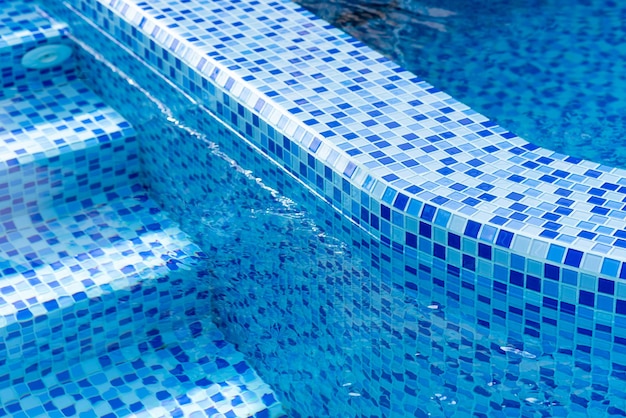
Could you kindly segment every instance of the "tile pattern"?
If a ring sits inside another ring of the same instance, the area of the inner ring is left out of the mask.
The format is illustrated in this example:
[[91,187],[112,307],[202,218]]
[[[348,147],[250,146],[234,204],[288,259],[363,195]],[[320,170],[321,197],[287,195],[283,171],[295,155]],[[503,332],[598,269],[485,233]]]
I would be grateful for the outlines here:
[[80,80],[66,81],[61,85],[40,90],[22,92],[0,101],[0,222],[6,222],[13,217],[28,214],[34,216],[40,211],[48,207],[81,201],[99,193],[112,191],[117,184],[131,184],[138,181],[139,170],[138,147],[134,131],[130,124],[92,92]]
[[[621,336],[626,322],[609,294],[611,283],[603,280],[600,292],[597,278],[571,269],[559,272],[565,280],[556,282],[553,275],[543,278],[545,264],[517,257],[511,269],[505,252],[488,250],[473,238],[456,236],[424,219],[419,222],[421,252],[399,251],[397,246],[387,245],[336,213],[293,178],[300,178],[316,189],[317,176],[305,153],[249,112],[239,113],[237,105],[223,106],[227,100],[219,92],[214,99],[222,105],[224,119],[237,115],[237,130],[255,140],[278,165],[258,154],[252,143],[230,131],[193,104],[184,105],[183,95],[133,58],[120,53],[111,42],[102,44],[92,29],[81,33],[97,51],[105,51],[112,60],[146,88],[164,103],[176,105],[163,114],[175,123],[146,118],[136,107],[157,109],[155,104],[146,105],[131,83],[121,81],[113,84],[129,107],[123,110],[142,133],[142,160],[147,168],[145,180],[157,198],[210,254],[211,306],[219,326],[290,408],[288,416],[466,416],[494,417],[517,416],[623,416],[626,341]],[[92,86],[103,93],[110,85],[111,72],[100,63],[79,57]],[[581,290],[594,295],[604,308],[591,309],[575,300]],[[292,158],[305,165],[307,175],[290,169]],[[342,190],[342,178],[321,179]],[[623,295],[620,281],[616,282],[612,292]],[[459,242],[466,248],[474,252],[459,252]],[[305,207],[290,202],[284,194]],[[279,194],[263,187],[272,186]]]
[[[148,167],[163,166],[148,172],[150,187],[156,197],[210,255],[211,306],[219,326],[269,384],[274,387],[291,416],[387,416],[463,414],[482,416],[531,415],[541,409],[554,415],[587,416],[586,402],[597,416],[619,416],[625,389],[621,377],[626,351],[619,331],[626,323],[604,312],[589,318],[589,312],[557,311],[549,304],[544,305],[533,288],[504,290],[485,277],[477,278],[467,271],[425,256],[418,259],[392,250],[358,227],[329,210],[329,206],[207,114],[190,107],[173,116],[190,122],[201,136],[193,137],[169,122],[153,120],[141,127],[143,156]],[[141,98],[127,83],[118,85],[128,102],[141,103]],[[95,79],[111,80],[97,63],[84,63]],[[256,178],[291,197],[298,205],[260,186]],[[252,171],[236,170],[228,156]],[[176,92],[169,92],[171,102],[177,102]],[[574,387],[567,382],[575,378],[581,382]],[[161,157],[166,152],[170,157],[164,162]]]
[[96,197],[94,201],[82,202],[85,206],[70,213],[55,209],[42,213],[43,219],[31,220],[26,217],[15,219],[13,229],[4,232],[0,248],[0,261],[3,273],[2,304],[0,311],[2,326],[24,322],[30,324],[34,317],[48,314],[56,309],[63,309],[65,304],[92,295],[97,298],[104,291],[98,290],[99,286],[110,285],[113,289],[134,284],[139,280],[154,278],[182,264],[187,264],[197,256],[198,249],[186,237],[147,197],[136,190],[134,195],[118,195],[126,190],[122,189]]
[[[146,195],[139,177],[139,146],[132,126],[81,82],[73,68],[63,74],[32,74],[33,79],[11,84],[0,99],[0,278],[0,416],[28,417],[51,416],[243,416],[269,417],[282,416],[282,407],[271,390],[211,322],[208,292],[201,278],[206,273],[205,256],[181,229]],[[43,34],[52,21],[30,6],[15,2],[2,10],[1,40],[14,43],[12,53],[25,50],[31,38],[47,41]]]
[[[448,220],[442,226],[461,234],[468,230],[480,232],[488,245],[506,248],[522,255],[576,267],[598,274],[605,259],[622,262],[626,257],[624,200],[626,196],[626,177],[623,171],[543,150],[515,136],[346,35],[334,29],[285,1],[268,4],[252,1],[151,2],[77,0],[78,9],[93,10],[108,5],[136,28],[123,27],[123,23],[99,13],[95,18],[149,62],[212,106],[211,93],[216,87],[226,92],[228,98],[264,119],[326,167],[334,171],[376,200],[374,205],[356,200],[356,210],[346,209],[359,218],[361,210],[379,211],[381,205],[396,216],[420,217],[426,205]],[[570,260],[549,256],[550,245],[564,253],[571,249],[582,252]],[[377,228],[370,218],[361,222],[368,228]],[[530,241],[537,242],[531,252]]]
[[[626,312],[626,270],[621,246],[623,227],[619,207],[624,179],[621,171],[564,156],[544,155],[546,151],[527,144],[353,40],[287,3],[228,2],[209,1],[169,4],[159,1],[147,3],[76,1],[76,10],[89,16],[147,62],[252,141],[255,145],[386,245],[408,257],[448,265],[489,283],[492,288],[531,290],[538,302],[563,312],[595,316],[598,311],[623,316]],[[388,151],[396,147],[415,154],[416,163],[369,165],[367,170],[353,157],[366,158],[385,155],[372,151],[365,157],[347,148],[345,153],[332,147],[359,142],[364,129],[378,131],[373,137],[385,137],[366,146]],[[318,139],[314,130],[347,118],[379,118],[376,126],[356,128],[360,122],[347,122],[345,133]],[[284,37],[270,36],[276,43],[260,46],[262,28],[274,21],[270,17],[275,9],[281,12],[275,30],[282,29]],[[455,201],[434,193],[445,188],[453,190],[457,198],[474,203],[447,210]],[[210,26],[200,38],[182,32],[188,20],[196,20],[189,28]],[[466,207],[490,207],[492,223]],[[467,171],[441,174],[467,159]],[[101,12],[105,3],[126,18]],[[513,179],[502,178],[505,166],[517,173]],[[315,70],[325,77],[322,83],[306,74]],[[285,72],[289,65],[296,66],[302,77]],[[277,83],[288,74],[301,80],[291,82]],[[355,71],[360,74],[357,81],[345,79]],[[429,109],[434,106],[444,110],[445,117]],[[307,117],[331,119],[323,124]],[[453,137],[446,133],[445,126],[454,127]],[[557,231],[571,231],[570,240]],[[437,136],[424,137],[429,130],[438,132]],[[521,228],[517,233],[510,230],[513,223]],[[293,61],[281,67],[281,60]],[[297,38],[287,36],[301,31]],[[320,47],[332,43],[327,51]],[[561,167],[558,172],[548,167]]]
[[626,168],[626,144],[620,140],[626,130],[626,122],[620,118],[626,105],[626,96],[621,94],[621,87],[626,81],[626,63],[621,57],[621,50],[612,46],[624,36],[622,23],[626,10],[622,4],[607,0],[594,0],[570,3],[566,9],[559,0],[549,0],[541,3],[541,13],[537,13],[539,4],[517,2],[514,8],[508,0],[493,0],[477,14],[475,4],[456,1],[439,2],[428,5],[410,0],[378,2],[374,11],[366,1],[325,3],[314,0],[295,0],[320,17],[338,26],[416,74],[529,141],[545,148],[612,166]]
[[24,413],[26,417],[85,414],[89,416],[124,416],[131,412],[144,416],[207,416],[220,413],[230,416],[281,416],[283,411],[271,390],[244,361],[242,356],[215,331],[211,322],[201,319],[209,314],[207,289],[197,278],[204,270],[204,253],[135,185],[133,196],[124,187],[81,203],[86,207],[68,215],[73,206],[42,211],[40,220],[14,219],[15,227],[0,239],[0,266],[3,276],[0,310],[0,371],[0,416]]
[[113,344],[101,356],[79,363],[56,363],[40,364],[42,377],[28,382],[22,378],[0,392],[0,416],[38,417],[43,416],[121,417],[130,415],[140,417],[204,417],[219,416],[242,417],[264,417],[277,416],[269,411],[280,408],[269,387],[259,378],[233,346],[224,340],[223,336],[210,321],[197,319],[166,333],[157,327],[144,329],[144,341],[123,347]]
[[53,86],[56,78],[72,75],[75,69],[75,62],[70,59],[58,66],[43,70],[27,69],[20,64],[24,54],[34,48],[48,44],[70,44],[66,36],[67,25],[47,18],[38,13],[34,5],[23,2],[15,2],[3,0],[0,4],[0,98],[33,87]]

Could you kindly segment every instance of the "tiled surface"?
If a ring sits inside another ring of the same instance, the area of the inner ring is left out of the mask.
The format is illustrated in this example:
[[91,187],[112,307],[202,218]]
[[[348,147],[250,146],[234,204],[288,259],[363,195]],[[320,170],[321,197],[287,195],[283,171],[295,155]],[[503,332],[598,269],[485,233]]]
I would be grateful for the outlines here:
[[139,173],[138,147],[134,131],[128,122],[87,88],[80,80],[58,82],[60,84],[39,90],[21,92],[0,101],[0,221],[7,222],[11,217],[27,214],[35,215],[44,208],[83,200],[93,195],[113,190],[118,183],[129,184],[137,181]]
[[65,35],[67,31],[67,25],[47,18],[36,12],[33,3],[14,2],[3,0],[0,3],[0,66],[1,84],[0,99],[18,90],[24,90],[31,86],[53,86],[55,77],[71,75],[74,71],[75,63],[70,59],[58,66],[43,70],[27,69],[20,64],[25,53],[37,47],[48,44],[69,43]]
[[626,168],[626,144],[621,139],[626,129],[626,123],[621,116],[626,105],[626,96],[622,94],[626,71],[626,62],[622,58],[620,48],[613,47],[615,40],[624,38],[623,18],[626,13],[624,4],[608,0],[592,0],[568,3],[566,8],[560,0],[547,0],[540,3],[518,2],[513,6],[509,0],[492,0],[480,4],[480,14],[475,3],[455,0],[440,0],[427,4],[410,0],[377,1],[375,8],[368,0],[321,2],[314,0],[294,0],[318,16],[334,24],[429,82],[527,140],[558,152],[588,159],[611,166]]
[[[171,117],[196,129],[195,136],[164,120],[133,125],[143,132],[142,151],[151,192],[208,253],[211,263],[209,274],[211,308],[219,327],[274,389],[291,416],[426,416],[531,416],[540,412],[554,416],[620,416],[626,388],[622,377],[626,347],[620,331],[626,324],[620,316],[577,308],[559,311],[536,296],[536,278],[528,275],[529,289],[513,285],[508,290],[488,277],[477,277],[468,270],[425,256],[417,258],[393,250],[329,209],[328,205],[294,182],[292,178],[207,115],[191,107]],[[140,95],[127,83],[114,84],[129,103],[142,103]],[[93,78],[111,80],[97,62],[87,62],[83,64]],[[170,104],[180,99],[171,92],[159,91]],[[259,186],[260,182],[281,191],[277,193]],[[127,70],[135,63],[118,61]],[[142,72],[134,72],[134,79],[144,79]]]
[[[7,87],[0,97],[0,304],[0,416],[23,417],[91,416],[96,417],[147,416],[249,416],[266,417],[283,416],[282,408],[273,393],[211,322],[207,285],[200,279],[206,272],[205,255],[145,193],[139,177],[139,146],[132,126],[78,79],[71,61],[68,71],[42,71],[8,82],[20,69],[2,74]],[[32,4],[0,1],[0,39],[12,47],[0,51],[15,55],[27,50],[33,37],[39,43],[60,41],[46,31],[51,28],[63,32],[67,29],[40,15]]]
[[[106,4],[138,28],[134,29],[102,15],[95,16],[136,52],[235,124],[244,114],[263,118],[314,159],[317,176],[330,169],[354,186],[353,196],[341,191],[332,201],[366,228],[402,246],[412,246],[405,234],[408,219],[437,219],[437,225],[457,234],[480,240],[492,248],[502,248],[523,256],[617,278],[626,255],[625,226],[626,177],[625,172],[539,149],[508,132],[344,34],[332,28],[287,2],[231,2],[217,1],[180,2],[86,1],[75,2],[87,13]],[[211,96],[216,87],[225,92],[225,98],[215,103]],[[300,170],[296,160],[287,163],[294,172]],[[231,106],[229,113],[219,106]]]
[[127,195],[128,190],[122,187],[80,203],[86,207],[68,214],[73,207],[50,209],[41,213],[41,219],[18,218],[0,239],[0,267],[3,277],[0,303],[0,353],[0,416],[81,416],[125,416],[131,412],[140,416],[210,416],[219,413],[229,416],[281,416],[282,410],[273,393],[209,321],[201,319],[209,314],[207,288],[196,278],[202,273],[204,256],[180,229],[144,194]]
[[[626,315],[626,284],[621,279],[626,274],[621,245],[623,229],[619,207],[623,172],[558,155],[541,156],[545,151],[526,144],[444,95],[347,37],[287,3],[260,4],[208,2],[180,3],[158,15],[156,7],[167,9],[164,2],[156,1],[135,6],[120,0],[111,5],[141,27],[141,31],[113,15],[102,14],[102,3],[77,0],[77,9],[88,14],[140,56],[212,110],[290,172],[318,192],[345,215],[381,240],[382,244],[410,258],[443,265],[464,272],[472,282],[482,281],[505,292],[532,292],[536,304],[549,306],[558,311],[589,316],[611,314],[603,321],[610,324],[614,315]],[[352,165],[348,162],[349,150],[339,152],[335,147],[362,142],[363,124],[354,118],[379,118],[378,124],[366,129],[385,137],[381,153],[401,147],[415,154],[419,164],[376,166]],[[348,132],[316,141],[315,130],[336,122],[316,123],[309,117],[345,120]],[[455,200],[434,193],[448,188],[465,201],[470,194],[479,208],[492,210],[491,222],[465,204],[448,211]],[[274,26],[285,33],[269,37],[277,42],[262,46],[256,31],[273,22],[271,7],[280,11]],[[197,19],[190,27],[212,26],[198,40],[185,41],[174,33],[183,31],[182,21]],[[459,167],[448,158],[467,161],[469,174],[440,172]],[[518,182],[501,178],[505,166],[526,178]],[[284,87],[277,81],[294,65],[303,77],[291,74]],[[157,29],[155,21],[176,19],[167,29]],[[444,104],[454,111],[445,110],[447,122],[431,107],[445,108]],[[315,70],[324,77],[322,83],[306,75]],[[360,75],[349,82],[347,64]],[[572,230],[570,243],[559,233]],[[424,137],[427,131],[439,132],[437,137]],[[551,238],[545,227],[553,228],[557,237]],[[529,188],[528,177],[539,179]],[[551,166],[563,168],[562,172],[549,171]],[[166,43],[165,49],[149,36]],[[277,51],[271,60],[261,57]],[[386,103],[373,102],[372,94]],[[521,230],[514,232],[510,225],[518,225]],[[174,57],[172,49],[185,60]],[[616,208],[606,212],[607,205]]]
[[[117,286],[128,286],[138,279],[155,277],[189,258],[193,258],[199,249],[186,239],[185,234],[142,193],[119,196],[120,190],[94,198],[97,203],[83,202],[86,206],[67,214],[52,209],[41,214],[44,219],[30,220],[26,217],[16,218],[11,224],[12,228],[4,231],[0,245],[0,261],[3,273],[2,304],[0,308],[3,326],[22,321],[29,321],[34,317],[63,307],[58,300],[84,297],[92,291],[98,297],[98,286],[113,283]],[[46,307],[51,300],[53,305]]]
[[[624,292],[620,282],[604,281],[571,269],[557,270],[561,281],[556,282],[553,268],[537,261],[514,257],[496,248],[491,252],[476,239],[452,234],[425,218],[409,227],[420,231],[419,251],[411,252],[374,237],[330,210],[328,206],[293,181],[296,176],[331,199],[350,187],[334,174],[316,176],[315,165],[295,144],[218,92],[212,99],[221,116],[260,144],[263,151],[288,170],[278,168],[193,105],[183,106],[181,100],[149,71],[108,44],[99,44],[93,29],[84,34],[96,51],[103,51],[144,87],[159,86],[150,92],[173,109],[163,112],[172,122],[149,119],[137,109],[142,97],[126,82],[110,82],[110,73],[80,57],[98,92],[114,85],[123,97],[137,129],[142,132],[142,161],[147,168],[146,181],[157,197],[207,251],[213,265],[206,280],[211,285],[211,307],[218,325],[287,404],[290,416],[474,416],[486,417],[527,416],[620,416],[623,412],[626,341],[621,335],[626,323],[623,312],[615,309]],[[580,294],[588,304],[590,294],[599,304],[593,309],[577,300]],[[279,193],[258,186],[273,186]]]
[[238,417],[275,417],[279,406],[270,388],[259,378],[233,346],[224,340],[223,336],[209,320],[194,320],[177,329],[164,332],[157,328],[144,329],[144,341],[123,347],[113,346],[99,357],[79,363],[64,364],[54,363],[44,364],[42,376],[32,381],[18,381],[0,392],[0,416],[29,417],[65,417],[69,416],[92,417],[209,417],[213,416]]

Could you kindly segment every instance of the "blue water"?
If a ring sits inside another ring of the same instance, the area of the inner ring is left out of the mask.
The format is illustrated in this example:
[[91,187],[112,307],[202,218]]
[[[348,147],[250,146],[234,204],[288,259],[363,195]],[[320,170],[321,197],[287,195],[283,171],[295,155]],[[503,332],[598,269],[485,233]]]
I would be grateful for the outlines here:
[[[610,356],[611,341],[603,341],[601,330],[594,339],[577,334],[573,320],[548,309],[531,310],[525,301],[492,291],[490,287],[477,285],[475,279],[422,262],[407,259],[382,246],[344,218],[334,216],[332,209],[279,170],[254,155],[253,151],[228,145],[241,141],[228,130],[216,128],[206,130],[224,152],[252,171],[246,174],[210,157],[215,149],[182,146],[180,141],[166,145],[178,156],[169,160],[166,172],[179,173],[170,183],[171,199],[162,199],[166,209],[175,215],[209,255],[212,267],[206,281],[211,290],[214,321],[278,393],[292,416],[503,416],[625,416],[626,368],[623,355]],[[194,164],[196,173],[177,169],[192,160],[210,163],[209,167]],[[280,187],[281,194],[260,186],[258,178],[265,184]],[[194,181],[201,172],[208,183]],[[419,282],[419,288],[405,285]]]
[[320,16],[365,42],[439,88],[527,140],[546,148],[613,166],[626,167],[626,28],[623,23],[626,18],[626,3],[609,0],[562,1],[488,0],[469,1],[455,0],[330,0],[323,2],[308,0],[295,0]]
[[[142,147],[152,150],[146,155],[170,155],[169,160],[143,160],[152,182],[149,186],[154,196],[209,255],[210,272],[197,285],[210,289],[213,320],[279,395],[292,417],[424,416],[626,416],[626,365],[622,354],[611,357],[611,342],[603,341],[601,331],[595,339],[576,333],[573,318],[559,317],[554,310],[529,308],[525,301],[500,294],[457,271],[446,271],[426,261],[407,259],[380,244],[245,144],[245,140],[172,92],[166,94],[162,85],[164,103],[176,104],[177,125],[157,115],[136,90],[115,94],[134,106],[122,105],[143,135]],[[85,66],[97,79],[112,79],[105,71],[94,63]]]
[[[610,339],[611,334],[595,326],[596,318],[584,318],[586,327],[596,330],[593,338],[577,332],[574,318],[542,306],[529,292],[518,299],[483,285],[468,271],[448,269],[430,261],[409,259],[376,241],[264,157],[201,108],[190,103],[142,65],[126,57],[109,44],[101,44],[95,49],[117,55],[114,61],[144,87],[153,84],[152,94],[170,108],[166,113],[130,84],[118,79],[100,63],[81,54],[84,76],[98,93],[109,98],[142,134],[142,147],[147,150],[142,161],[149,191],[209,255],[209,272],[192,287],[210,289],[212,320],[278,394],[292,417],[362,417],[444,416],[467,417],[626,416],[626,355]],[[167,159],[151,160],[145,155],[169,155]]]

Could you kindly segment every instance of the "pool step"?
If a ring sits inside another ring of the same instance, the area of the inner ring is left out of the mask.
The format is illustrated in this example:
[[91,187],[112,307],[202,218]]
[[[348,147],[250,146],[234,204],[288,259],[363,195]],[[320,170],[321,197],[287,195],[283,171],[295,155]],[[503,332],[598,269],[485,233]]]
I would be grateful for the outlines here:
[[75,61],[71,58],[60,64],[42,69],[25,68],[22,64],[23,55],[37,47],[54,44],[60,44],[71,45],[67,35],[68,28],[66,24],[54,21],[38,12],[34,4],[30,3],[0,1],[0,98],[6,95],[35,86],[39,87],[53,85],[55,78],[73,76],[75,69]]
[[203,271],[198,265],[188,270],[171,271],[151,279],[132,277],[129,284],[118,281],[88,288],[85,293],[78,293],[68,297],[44,302],[46,314],[34,316],[32,320],[22,320],[7,325],[2,330],[2,340],[0,344],[0,391],[24,381],[33,381],[41,377],[41,373],[51,367],[69,367],[75,363],[104,355],[117,348],[135,345],[146,338],[145,331],[155,328],[162,331],[178,329],[209,315],[209,294],[205,285],[198,278]]
[[[121,189],[115,192],[99,195],[81,203],[85,206],[67,214],[68,207],[62,207],[59,213],[54,207],[34,217],[26,216],[10,221],[11,228],[0,236],[0,341],[10,341],[9,334],[30,327],[43,319],[84,299],[105,297],[112,291],[129,288],[142,281],[157,279],[180,269],[193,269],[202,257],[200,250],[188,238],[144,193],[138,185],[131,190]],[[22,331],[22,343],[28,345],[27,335],[32,336],[32,331]],[[133,195],[124,195],[128,191],[134,191]]]
[[138,147],[134,131],[127,121],[92,92],[79,79],[39,90],[22,92],[0,100],[0,223],[25,214],[35,215],[46,208],[70,204],[100,193],[112,191],[119,184],[138,183],[139,173]]
[[147,196],[140,182],[139,148],[133,127],[77,78],[74,58],[47,69],[29,70],[22,65],[22,56],[32,49],[51,44],[70,44],[66,25],[53,21],[38,11],[34,2],[0,1],[0,69],[2,77],[0,91],[0,416],[32,417],[49,416],[113,417],[120,416],[185,416],[272,417],[284,415],[269,386],[262,381],[211,322],[205,256],[183,231]]
[[203,254],[141,190],[124,197],[122,188],[117,192],[92,197],[91,205],[58,217],[53,208],[42,214],[42,219],[34,221],[30,216],[15,220],[16,228],[0,239],[0,416],[113,416],[205,416],[266,417],[283,416],[281,408],[270,389],[214,327],[210,319],[207,284],[203,282]]
[[121,188],[117,191],[97,196],[83,202],[86,206],[67,214],[67,208],[61,208],[62,214],[53,209],[41,213],[39,220],[26,216],[11,221],[15,228],[0,235],[0,373],[0,390],[25,376],[14,372],[27,359],[36,370],[48,361],[61,364],[101,355],[112,347],[124,346],[137,340],[147,328],[162,320],[208,315],[209,311],[206,285],[200,289],[198,279],[203,270],[202,253],[188,238],[144,193],[139,186],[135,186],[134,194],[127,195],[131,190]]
[[232,345],[225,341],[223,336],[209,320],[197,320],[175,330],[162,331],[158,327],[146,328],[145,341],[121,348],[117,347],[98,357],[69,365],[50,363],[32,380],[22,380],[0,391],[0,416],[10,415],[31,417],[48,416],[111,417],[131,416],[142,417],[268,417],[283,416],[280,406],[268,385],[261,380]]

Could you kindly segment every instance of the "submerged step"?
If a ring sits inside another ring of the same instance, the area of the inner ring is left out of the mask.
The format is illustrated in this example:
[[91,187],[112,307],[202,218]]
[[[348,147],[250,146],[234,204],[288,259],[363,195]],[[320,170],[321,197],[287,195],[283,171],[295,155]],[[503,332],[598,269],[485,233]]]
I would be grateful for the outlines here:
[[92,195],[113,190],[117,184],[131,184],[137,181],[139,172],[138,147],[134,131],[127,121],[92,92],[80,81],[76,80],[60,85],[34,91],[25,91],[0,101],[0,222],[25,214],[33,214],[46,207],[62,205],[82,200]]
[[[75,61],[66,56],[66,52],[60,53],[61,50],[67,51],[67,47],[71,51],[72,46],[70,41],[67,37],[67,25],[53,20],[39,13],[34,5],[20,2],[0,2],[0,98],[16,90],[22,90],[33,85],[41,86],[50,85],[55,77],[71,75],[74,71]],[[41,54],[31,52],[40,47],[45,47],[49,50],[41,50]],[[24,61],[24,56],[30,52],[31,60]],[[51,46],[61,47],[52,51]]]
[[211,322],[207,284],[202,282],[204,273],[203,254],[188,238],[145,194],[135,190],[134,195],[102,194],[84,202],[85,207],[68,214],[66,208],[46,210],[36,219],[26,216],[5,224],[9,229],[0,239],[0,415],[43,416],[138,416],[199,416],[266,417],[283,416],[282,408],[273,393]]
[[8,326],[15,323],[29,326],[40,316],[45,316],[85,298],[100,297],[108,291],[126,288],[143,280],[155,279],[182,268],[191,268],[202,255],[198,247],[142,192],[135,190],[135,194],[127,197],[112,193],[96,196],[83,204],[92,204],[68,214],[62,214],[68,208],[52,209],[36,217],[25,217],[4,223],[5,231],[0,238],[0,270],[2,277],[0,288],[0,334],[7,331]]
[[141,417],[184,416],[267,417],[285,416],[271,389],[250,367],[239,352],[235,350],[209,320],[197,320],[175,330],[161,331],[158,327],[145,329],[145,340],[123,348],[116,347],[101,356],[68,365],[48,364],[39,375],[24,379],[0,392],[0,415],[18,415],[29,417],[48,416],[114,417],[131,415]]
[[[75,342],[85,331],[89,336],[108,335],[106,345],[118,344],[142,331],[148,323],[174,309],[182,316],[186,311],[185,303],[207,298],[196,286],[196,280],[201,271],[202,252],[142,191],[126,197],[113,193],[97,196],[90,200],[88,206],[67,214],[67,207],[42,213],[38,219],[23,217],[4,225],[10,229],[0,236],[0,358],[3,366],[24,357],[42,361],[52,357],[58,362],[69,358],[96,354],[107,348],[90,341]],[[121,294],[127,301],[140,301],[128,306],[129,312],[119,312],[121,298],[112,306],[108,304],[113,296]],[[167,286],[177,285],[173,273],[184,270],[189,281],[179,290]],[[176,302],[178,307],[172,309],[173,295],[177,290],[188,296]],[[151,294],[156,291],[159,296],[158,301],[151,301]],[[94,315],[99,311],[103,316]]]
[[53,365],[57,368],[68,367],[77,362],[104,355],[114,349],[135,345],[146,338],[146,330],[156,328],[162,331],[178,329],[210,315],[209,292],[200,277],[204,275],[200,264],[189,268],[172,271],[151,279],[132,277],[129,284],[116,281],[65,297],[44,301],[45,314],[39,313],[30,320],[23,318],[6,326],[2,331],[2,340],[0,344],[0,391],[13,386],[23,380],[34,380]]

